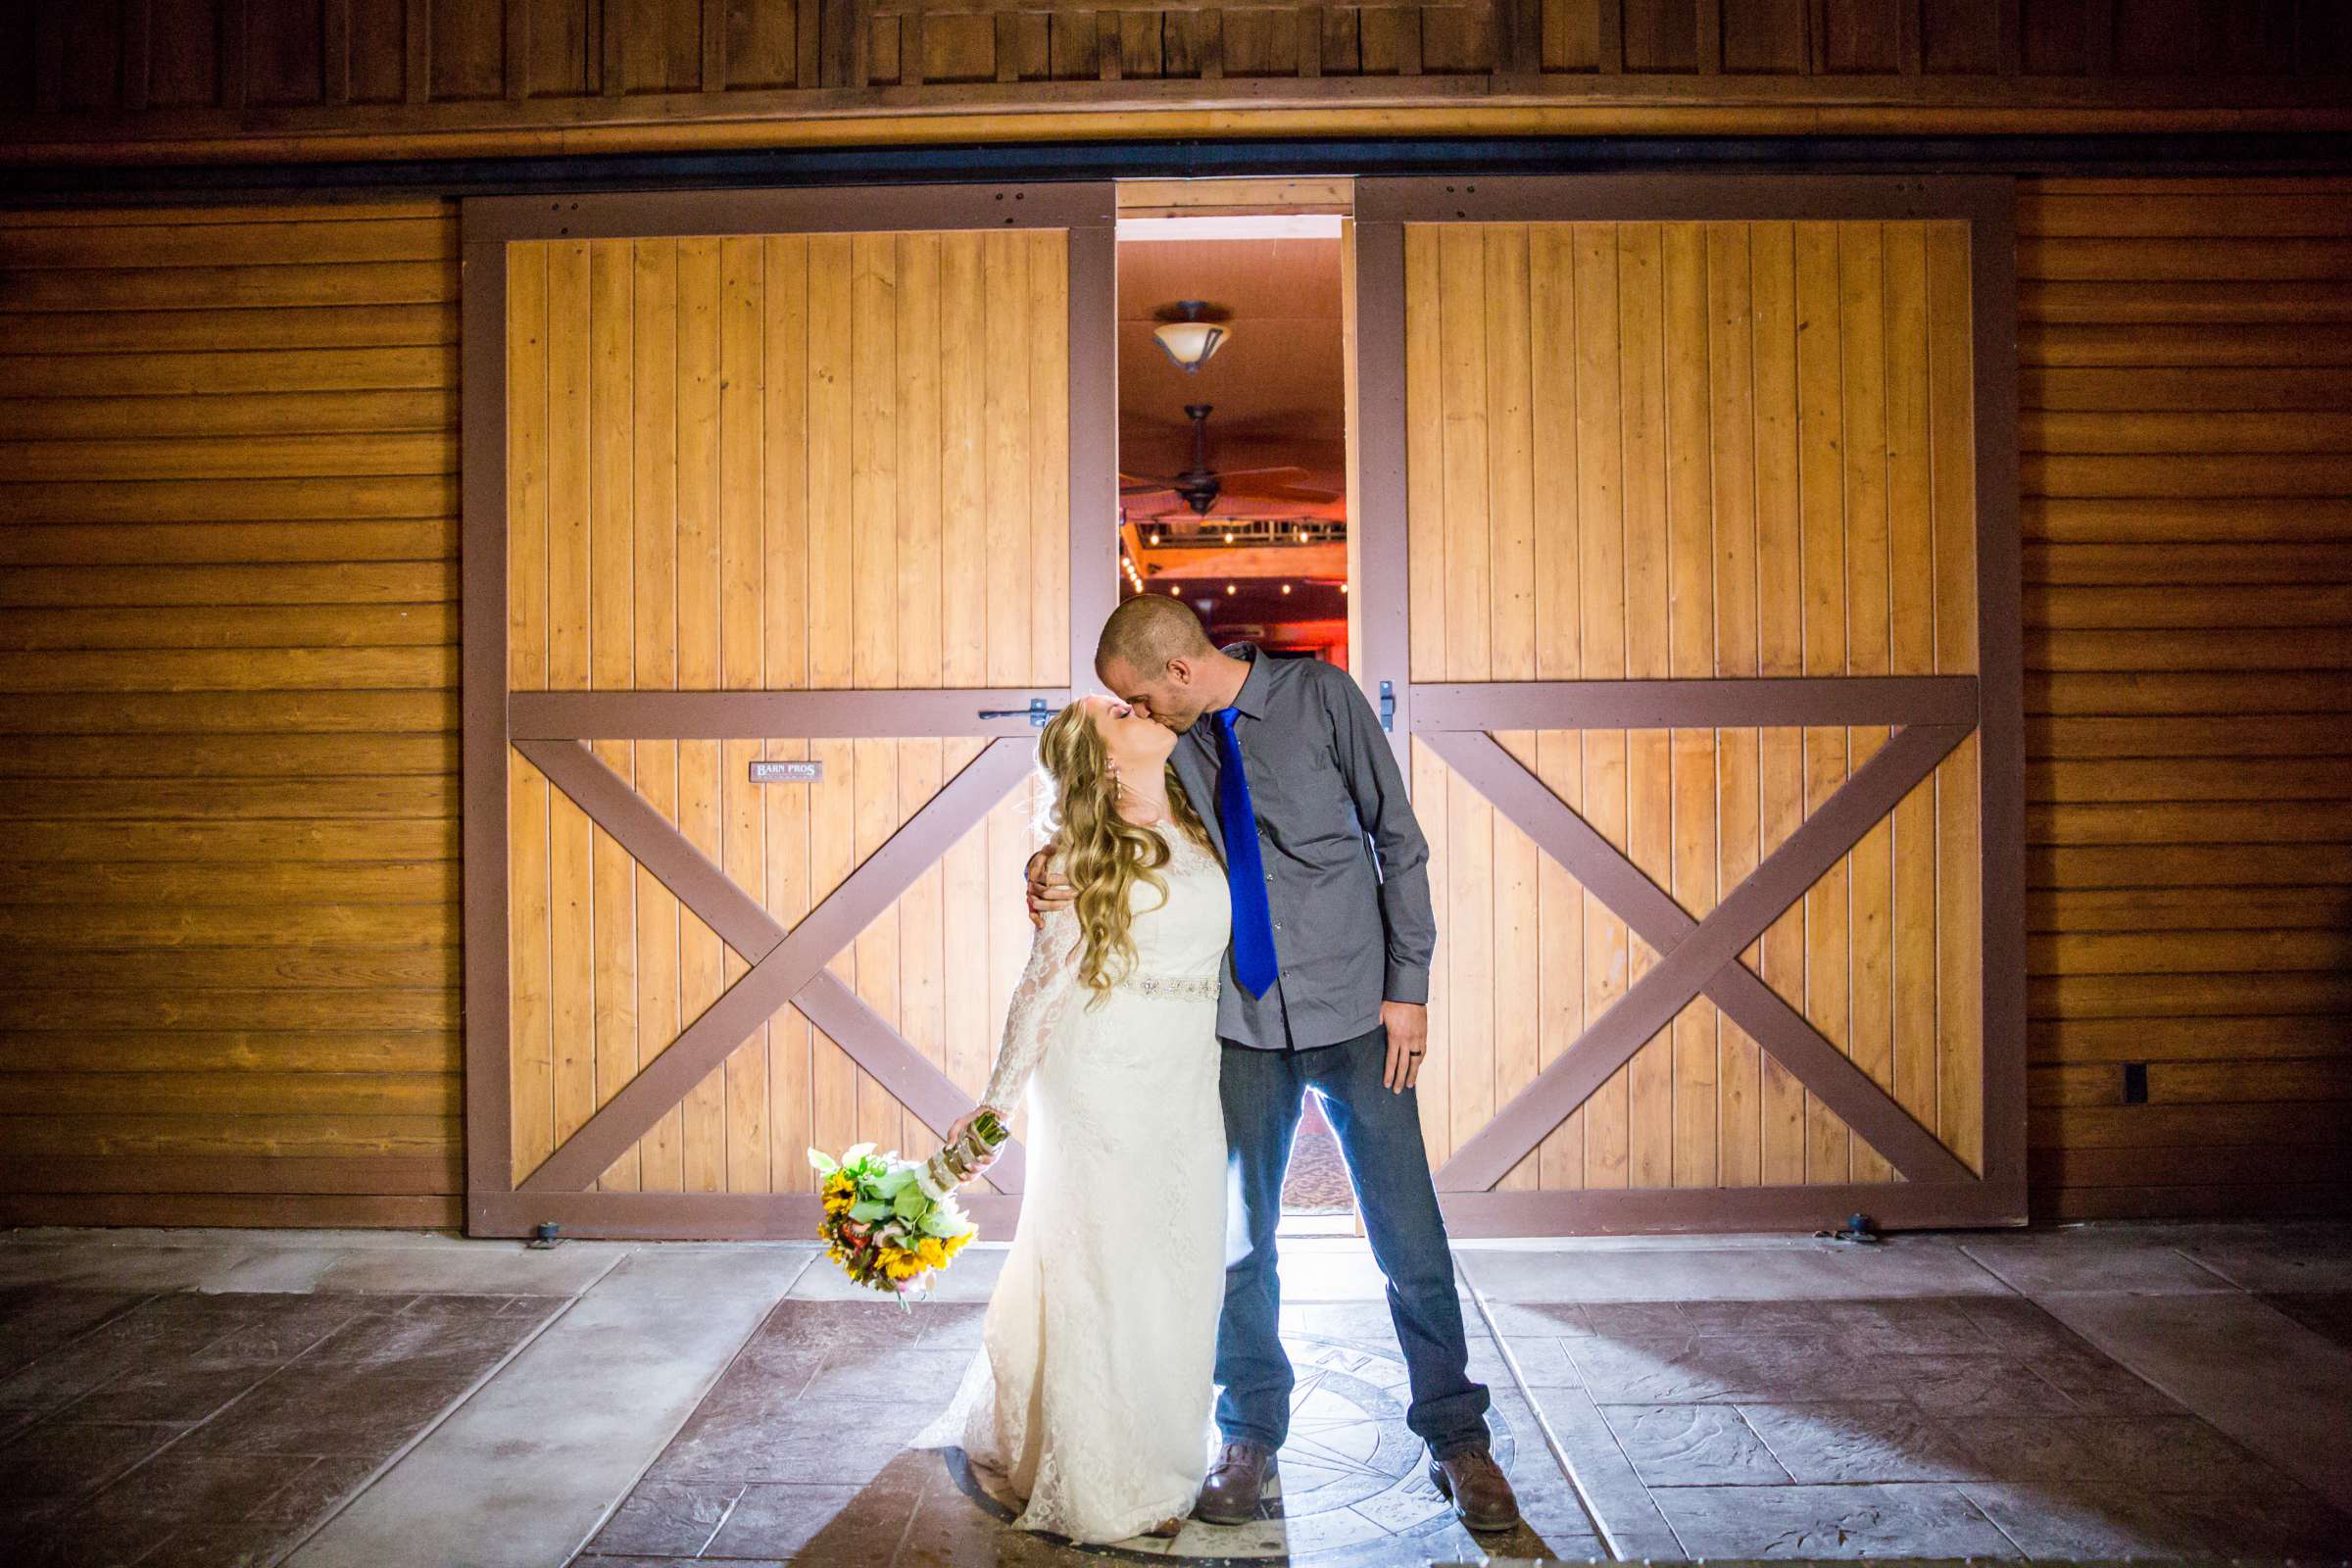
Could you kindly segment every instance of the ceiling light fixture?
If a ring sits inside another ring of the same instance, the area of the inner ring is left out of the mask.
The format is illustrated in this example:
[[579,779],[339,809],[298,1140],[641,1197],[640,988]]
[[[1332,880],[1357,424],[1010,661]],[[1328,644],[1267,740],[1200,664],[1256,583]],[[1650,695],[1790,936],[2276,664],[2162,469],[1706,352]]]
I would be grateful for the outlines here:
[[1184,312],[1184,319],[1165,322],[1154,328],[1153,335],[1172,362],[1188,373],[1198,372],[1229,334],[1225,326],[1199,319],[1204,303],[1197,300],[1180,301],[1177,308]]

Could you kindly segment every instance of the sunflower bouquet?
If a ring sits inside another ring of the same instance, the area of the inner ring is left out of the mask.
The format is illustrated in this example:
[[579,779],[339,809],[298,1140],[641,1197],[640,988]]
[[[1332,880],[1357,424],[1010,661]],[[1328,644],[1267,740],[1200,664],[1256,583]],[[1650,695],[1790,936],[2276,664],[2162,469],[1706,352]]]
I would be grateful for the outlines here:
[[926,1165],[890,1154],[876,1155],[870,1143],[852,1147],[838,1160],[810,1148],[809,1163],[820,1174],[823,1214],[818,1233],[832,1258],[856,1284],[897,1298],[902,1307],[977,1234],[975,1226]]

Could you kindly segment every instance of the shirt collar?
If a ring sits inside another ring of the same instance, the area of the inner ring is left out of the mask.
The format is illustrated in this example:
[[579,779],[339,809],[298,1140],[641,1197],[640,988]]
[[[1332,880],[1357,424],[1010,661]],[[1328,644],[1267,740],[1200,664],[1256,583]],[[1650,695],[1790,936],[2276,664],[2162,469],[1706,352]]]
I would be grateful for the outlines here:
[[1244,640],[1220,650],[1228,656],[1248,662],[1250,668],[1231,706],[1243,714],[1259,719],[1265,717],[1267,697],[1272,679],[1271,663],[1256,645]]

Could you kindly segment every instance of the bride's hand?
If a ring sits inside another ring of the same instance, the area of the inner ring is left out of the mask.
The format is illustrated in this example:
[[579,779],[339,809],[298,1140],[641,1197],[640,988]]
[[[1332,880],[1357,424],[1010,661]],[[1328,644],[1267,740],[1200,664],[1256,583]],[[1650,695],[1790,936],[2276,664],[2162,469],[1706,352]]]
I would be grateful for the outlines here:
[[[948,1131],[944,1143],[953,1147],[963,1139],[973,1123],[987,1106],[975,1106],[973,1110],[958,1118]],[[1000,1151],[983,1146],[983,1152],[974,1158],[966,1174],[967,1180],[978,1176],[994,1164]],[[1000,1122],[1008,1120],[1002,1111],[997,1111]]]

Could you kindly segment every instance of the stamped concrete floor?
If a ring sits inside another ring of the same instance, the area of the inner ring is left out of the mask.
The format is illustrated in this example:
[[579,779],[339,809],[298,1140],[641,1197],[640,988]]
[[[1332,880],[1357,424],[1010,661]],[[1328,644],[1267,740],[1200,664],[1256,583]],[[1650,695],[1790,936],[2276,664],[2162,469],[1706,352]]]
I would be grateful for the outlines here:
[[1520,1530],[1473,1539],[1444,1509],[1402,1426],[1403,1373],[1364,1245],[1342,1237],[1285,1242],[1285,1334],[1301,1377],[1280,1501],[1256,1524],[1084,1550],[1004,1527],[1012,1509],[949,1453],[904,1449],[966,1364],[1001,1250],[969,1252],[935,1299],[905,1315],[843,1285],[807,1246],[568,1244],[549,1251],[416,1233],[21,1230],[0,1239],[0,1563],[528,1565],[632,1568],[680,1560],[1080,1568],[1108,1559],[1288,1560],[1312,1568],[1492,1559],[2229,1556],[2343,1560],[2352,1538],[2352,1226],[2198,1226],[1909,1237],[1874,1249],[1774,1237],[1458,1246],[1475,1372],[1494,1390],[1494,1438],[1528,1512]]

